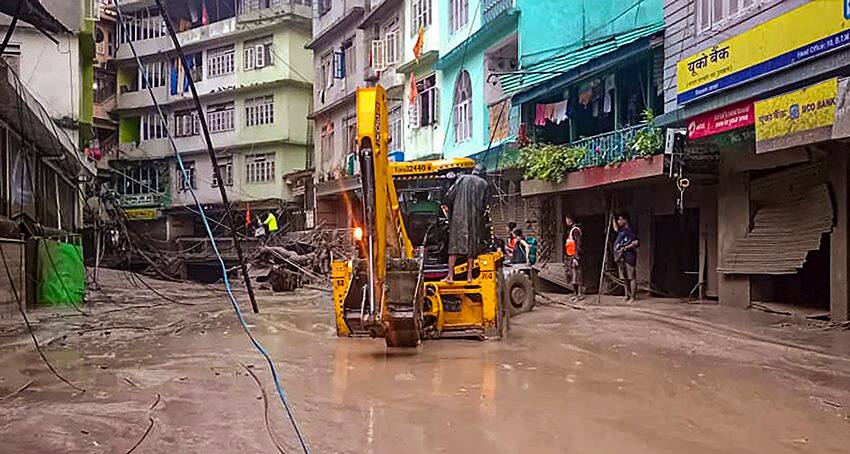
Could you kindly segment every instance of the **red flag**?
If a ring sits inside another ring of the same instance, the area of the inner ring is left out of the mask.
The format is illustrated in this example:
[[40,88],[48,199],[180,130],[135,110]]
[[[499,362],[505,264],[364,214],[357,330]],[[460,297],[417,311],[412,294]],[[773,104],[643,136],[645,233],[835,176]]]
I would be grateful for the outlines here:
[[202,9],[201,24],[205,26],[209,24],[209,21],[208,12],[205,0],[204,0],[202,4]]
[[414,74],[412,73],[411,72],[410,81],[410,86],[409,101],[411,105],[415,103],[417,98],[419,94],[418,92],[417,85]]
[[250,229],[251,227],[251,212],[250,205],[248,202],[245,217],[245,225],[246,229]]
[[417,39],[413,48],[414,57],[418,61],[420,57],[424,43],[424,34],[425,30],[423,26],[420,27],[417,34]]

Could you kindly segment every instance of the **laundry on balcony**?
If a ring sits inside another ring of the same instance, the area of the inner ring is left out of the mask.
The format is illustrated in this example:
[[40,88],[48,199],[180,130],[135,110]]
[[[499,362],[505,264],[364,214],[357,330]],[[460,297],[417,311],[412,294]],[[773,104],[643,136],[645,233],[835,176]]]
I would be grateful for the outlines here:
[[564,100],[559,102],[547,104],[536,104],[535,126],[545,126],[547,121],[556,124],[560,124],[568,119],[568,115],[567,111],[568,107],[568,101]]

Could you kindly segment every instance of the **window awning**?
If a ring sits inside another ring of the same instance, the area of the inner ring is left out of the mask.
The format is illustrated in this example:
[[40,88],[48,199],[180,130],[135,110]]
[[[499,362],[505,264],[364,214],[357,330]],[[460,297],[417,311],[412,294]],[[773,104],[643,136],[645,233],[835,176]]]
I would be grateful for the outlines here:
[[[597,41],[582,48],[574,49],[526,67],[519,71],[501,76],[500,80],[505,93],[512,96],[528,91],[547,82],[569,77],[574,70],[596,59],[616,51],[623,47],[662,31],[665,27],[664,22],[659,22],[632,30],[628,32],[610,36],[602,40]],[[523,96],[521,100],[514,99],[514,104],[520,103],[530,98],[530,96]]]

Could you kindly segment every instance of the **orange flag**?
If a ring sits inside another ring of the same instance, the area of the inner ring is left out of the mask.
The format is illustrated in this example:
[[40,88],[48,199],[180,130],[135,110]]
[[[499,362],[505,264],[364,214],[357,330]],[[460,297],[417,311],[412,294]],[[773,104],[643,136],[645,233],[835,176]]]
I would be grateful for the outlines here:
[[424,34],[425,30],[423,26],[420,26],[419,31],[418,29],[417,39],[413,48],[414,57],[418,61],[420,57],[424,43]]
[[411,105],[415,103],[418,96],[419,95],[416,81],[415,76],[411,71],[410,80],[410,86],[409,101]]
[[248,202],[245,217],[245,225],[246,229],[250,228],[251,226],[251,212],[250,205]]

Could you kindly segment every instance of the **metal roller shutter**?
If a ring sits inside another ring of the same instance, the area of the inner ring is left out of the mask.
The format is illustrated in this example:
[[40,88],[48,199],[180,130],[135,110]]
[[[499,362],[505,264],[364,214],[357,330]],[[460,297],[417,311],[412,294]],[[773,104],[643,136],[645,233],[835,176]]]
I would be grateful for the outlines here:
[[750,186],[750,199],[755,211],[752,222],[752,228],[744,237],[737,240],[731,250],[726,251],[718,271],[725,274],[765,274],[770,275],[793,274],[804,265],[808,252],[819,248],[822,234],[831,232],[833,225],[833,207],[828,185],[828,170],[823,162],[796,167],[752,180]]

